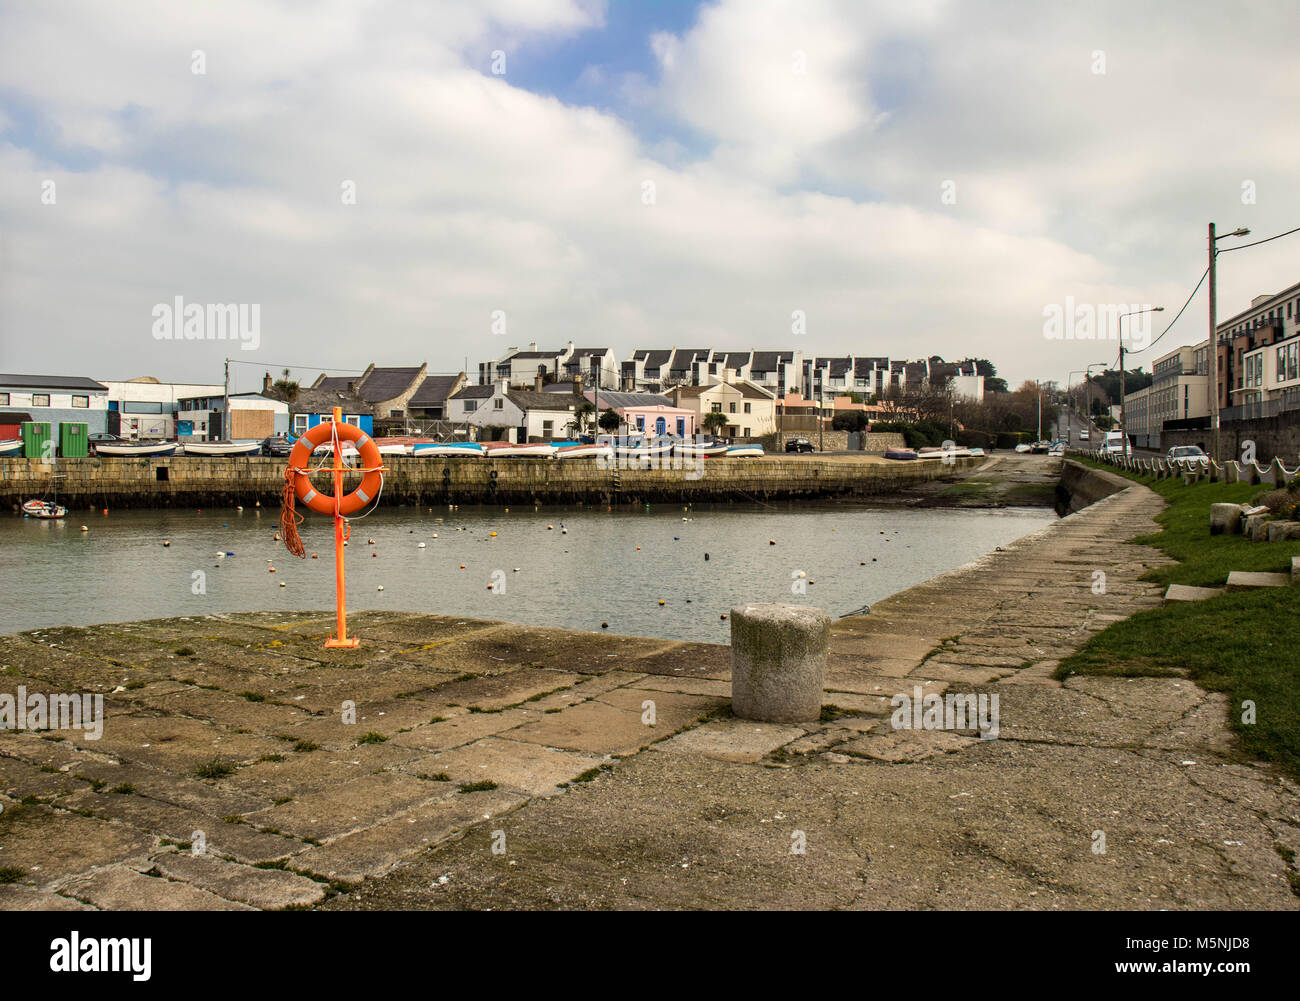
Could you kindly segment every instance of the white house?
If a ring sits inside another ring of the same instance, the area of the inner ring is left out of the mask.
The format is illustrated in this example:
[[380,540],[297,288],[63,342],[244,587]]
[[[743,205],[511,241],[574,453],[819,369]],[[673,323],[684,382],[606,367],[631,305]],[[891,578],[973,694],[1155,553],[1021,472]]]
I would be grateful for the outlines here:
[[[29,414],[32,421],[51,423],[51,430],[57,441],[59,433],[58,425],[63,422],[86,423],[90,434],[106,431],[109,392],[105,385],[85,377],[0,374],[0,413],[7,411]],[[0,423],[6,423],[1,415]]]
[[478,440],[523,443],[533,439],[548,440],[568,437],[577,406],[583,401],[571,394],[508,389],[508,379],[503,377],[491,385],[465,387],[447,401],[449,420],[466,421],[478,430]]

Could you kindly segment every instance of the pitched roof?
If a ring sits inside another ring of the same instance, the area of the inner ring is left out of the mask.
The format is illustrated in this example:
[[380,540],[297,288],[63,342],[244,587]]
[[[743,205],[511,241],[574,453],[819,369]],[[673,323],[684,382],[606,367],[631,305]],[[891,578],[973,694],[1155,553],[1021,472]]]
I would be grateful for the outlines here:
[[283,391],[273,388],[264,393],[265,397],[288,403],[291,413],[330,414],[333,407],[338,406],[346,413],[351,414],[373,415],[374,407],[354,393],[346,393],[346,379],[345,384],[344,390],[333,390],[322,387],[309,388],[301,388],[291,401]]
[[421,366],[374,368],[357,388],[362,398],[371,403],[392,399],[404,393],[421,370]]
[[409,401],[409,405],[417,407],[444,404],[461,377],[457,375],[436,375],[426,376]]
[[668,350],[650,350],[645,353],[645,367],[648,369],[654,369],[658,370],[668,363],[672,355],[672,351]]
[[745,398],[754,399],[774,399],[774,395],[761,387],[753,384],[747,381],[741,381],[733,384],[742,394]]
[[759,372],[774,371],[779,367],[780,362],[790,362],[793,358],[793,351],[756,351],[753,356],[752,369]]
[[495,387],[489,384],[487,385],[468,385],[464,387],[449,399],[483,399],[493,396]]
[[108,387],[88,378],[82,377],[10,374],[0,374],[0,386],[41,389],[75,389],[108,392]]
[[537,410],[550,411],[571,411],[575,409],[575,400],[571,394],[567,397],[563,394],[540,392],[533,390],[511,390],[506,393],[506,397],[523,411]]
[[[661,406],[666,407],[674,407],[672,400],[663,395],[657,394],[629,392],[609,392],[601,391],[599,395],[600,404],[602,409],[613,408]],[[594,392],[588,392],[583,395],[590,401],[594,402]]]

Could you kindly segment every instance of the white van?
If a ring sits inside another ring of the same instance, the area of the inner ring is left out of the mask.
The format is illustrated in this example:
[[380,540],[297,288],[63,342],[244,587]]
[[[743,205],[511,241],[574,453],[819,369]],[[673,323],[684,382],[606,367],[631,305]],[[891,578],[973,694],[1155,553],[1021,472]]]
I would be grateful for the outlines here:
[[1106,433],[1105,439],[1101,451],[1106,454],[1123,454],[1125,450],[1124,443],[1124,433],[1119,430],[1113,430]]

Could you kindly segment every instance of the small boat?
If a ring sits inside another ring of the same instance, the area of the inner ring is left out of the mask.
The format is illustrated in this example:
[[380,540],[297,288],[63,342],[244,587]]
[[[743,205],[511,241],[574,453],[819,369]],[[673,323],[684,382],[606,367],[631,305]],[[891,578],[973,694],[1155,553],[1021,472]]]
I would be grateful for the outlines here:
[[32,499],[25,502],[20,506],[25,516],[46,519],[59,519],[67,516],[68,508],[49,501]]
[[741,445],[730,446],[725,453],[728,458],[739,458],[762,457],[765,455],[765,450],[761,445],[753,444]]
[[725,442],[683,439],[674,443],[673,449],[675,454],[683,456],[708,457],[717,457],[726,455],[729,447]]
[[612,457],[614,453],[612,447],[607,444],[595,444],[574,443],[556,447],[555,455],[556,459],[563,459],[593,457]]
[[482,444],[486,458],[553,458],[557,450],[551,444],[543,442],[519,444],[507,442],[490,442]]
[[262,446],[262,441],[253,441],[229,442],[227,441],[187,442],[182,445],[182,452],[187,455],[212,456],[243,456],[260,454]]
[[174,455],[179,447],[179,442],[157,441],[125,441],[97,443],[94,447],[96,455],[118,457],[143,457],[166,456]]
[[10,439],[0,440],[0,457],[21,457],[23,454],[23,440],[19,438],[17,439]]
[[433,439],[425,437],[407,436],[389,436],[381,438],[372,438],[376,445],[380,454],[388,456],[412,456],[416,447],[421,445],[436,444]]
[[389,456],[407,456],[412,455],[414,446],[402,444],[384,444],[376,446],[380,455]]
[[906,448],[894,448],[884,451],[884,458],[898,460],[915,460],[919,457],[917,452]]
[[615,455],[622,458],[638,459],[668,455],[673,450],[674,442],[671,438],[661,438],[656,440],[640,439],[622,439],[615,442],[612,447]]
[[415,457],[428,458],[469,457],[481,457],[485,454],[483,448],[478,442],[452,442],[417,444],[412,446],[412,453]]

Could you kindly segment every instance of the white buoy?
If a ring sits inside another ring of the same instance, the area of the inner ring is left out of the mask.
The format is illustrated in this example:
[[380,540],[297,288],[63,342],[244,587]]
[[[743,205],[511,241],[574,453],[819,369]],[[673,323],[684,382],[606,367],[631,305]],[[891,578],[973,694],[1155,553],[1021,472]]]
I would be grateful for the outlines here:
[[426,548],[426,543],[423,542],[419,542],[417,548]]

